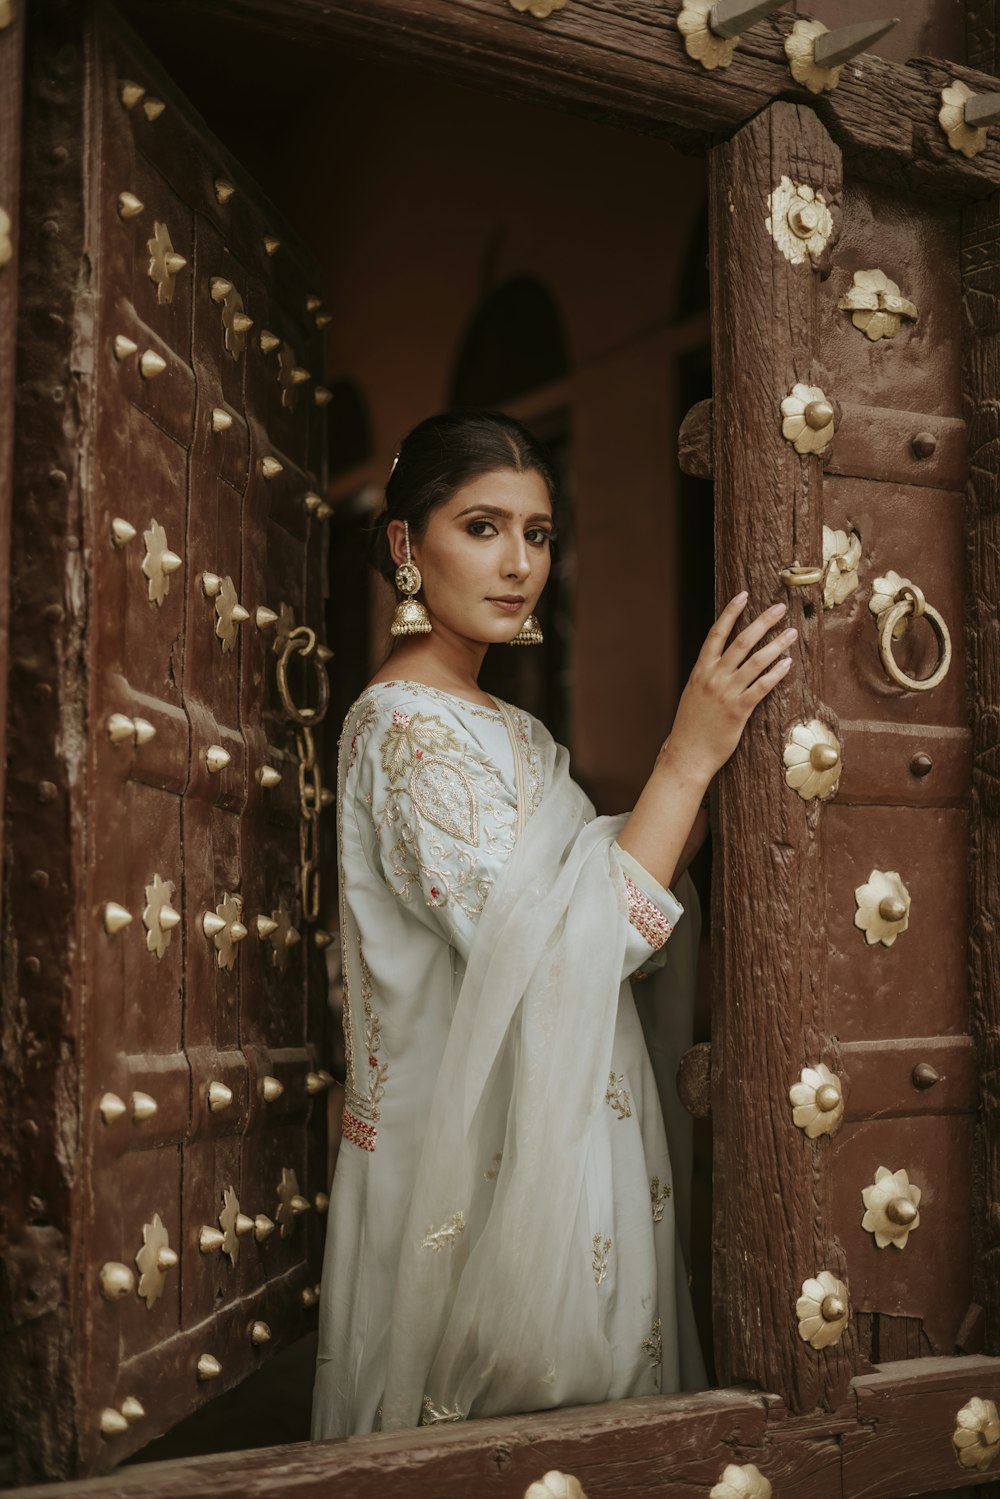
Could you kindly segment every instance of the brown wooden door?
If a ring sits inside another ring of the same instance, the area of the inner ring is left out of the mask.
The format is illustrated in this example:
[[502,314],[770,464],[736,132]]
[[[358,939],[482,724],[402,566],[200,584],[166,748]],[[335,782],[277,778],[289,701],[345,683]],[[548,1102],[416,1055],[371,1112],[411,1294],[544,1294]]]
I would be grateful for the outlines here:
[[[5,1200],[4,1236],[14,1322],[0,1380],[23,1479],[105,1471],[307,1330],[314,1315],[326,1176],[323,1069],[325,985],[311,874],[322,795],[306,760],[323,664],[308,635],[288,636],[322,619],[322,571],[316,469],[320,446],[316,271],[286,226],[111,11],[37,6],[29,51],[26,303],[22,325],[26,421],[20,430],[12,634],[17,709],[12,718],[9,846],[11,906],[9,1025],[19,1021],[18,1087],[8,1090],[5,1136],[19,1143],[18,1168]],[[291,702],[307,710],[293,725],[275,683],[283,651]]]
[[[722,1378],[757,1380],[799,1409],[842,1404],[850,1376],[876,1363],[983,1347],[972,1291],[973,1129],[977,1097],[968,994],[968,810],[971,758],[963,636],[966,436],[962,417],[960,211],[937,197],[844,178],[839,152],[812,110],[778,103],[712,154],[715,465],[720,602],[748,585],[751,610],[785,598],[798,631],[793,676],[765,705],[723,777],[718,931],[726,932],[713,1029],[716,1135],[716,1318]],[[891,658],[881,661],[878,600],[904,600]],[[930,691],[905,682],[931,678],[945,649],[931,624],[937,613],[951,637],[951,668]],[[810,583],[780,578],[794,563],[815,571]],[[928,612],[914,621],[908,599],[923,595]],[[829,1274],[822,1296],[804,1285]]]

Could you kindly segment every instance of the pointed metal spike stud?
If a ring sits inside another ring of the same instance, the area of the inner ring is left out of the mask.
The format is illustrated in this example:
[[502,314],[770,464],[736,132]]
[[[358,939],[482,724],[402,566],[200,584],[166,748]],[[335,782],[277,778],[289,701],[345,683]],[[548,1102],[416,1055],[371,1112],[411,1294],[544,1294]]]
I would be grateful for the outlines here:
[[220,576],[210,572],[206,572],[202,574],[201,582],[204,595],[209,598],[215,598],[220,594],[222,587],[222,580]]
[[100,1431],[103,1436],[113,1436],[121,1434],[128,1429],[128,1421],[119,1411],[107,1406],[101,1411],[100,1422]]
[[209,1107],[212,1112],[219,1112],[230,1106],[233,1100],[232,1090],[226,1085],[218,1081],[214,1081],[209,1084],[207,1092]]
[[329,504],[323,501],[317,508],[315,513],[318,520],[325,521],[331,518],[334,513],[333,507]]
[[211,426],[213,433],[223,432],[229,430],[233,424],[233,417],[225,410],[217,407],[212,410]]
[[162,572],[166,575],[171,575],[180,569],[183,564],[180,556],[171,550],[166,550],[161,554],[160,561],[160,565]]
[[168,904],[163,904],[159,909],[159,923],[162,930],[169,931],[177,927],[181,921],[180,913],[174,908]]
[[318,643],[316,647],[316,655],[318,660],[324,664],[333,659],[334,653],[330,647],[322,643]]
[[266,354],[271,352],[280,345],[281,340],[275,335],[266,329],[262,329],[259,336],[259,345],[262,352]]
[[220,1363],[215,1357],[209,1354],[202,1354],[198,1359],[196,1368],[198,1381],[202,1381],[212,1379],[219,1376],[222,1372]]
[[124,107],[130,110],[144,98],[146,91],[144,87],[134,82],[124,79],[119,86],[119,96]]
[[226,921],[214,911],[206,911],[202,918],[202,927],[205,936],[210,939],[214,939],[216,935],[225,929]]
[[113,341],[113,350],[115,359],[119,362],[134,355],[137,351],[138,345],[125,335],[116,335]]
[[738,37],[769,14],[783,7],[787,0],[717,0],[709,15],[708,24],[710,30],[715,36],[726,39]]
[[317,385],[313,392],[315,404],[321,407],[325,406],[333,399],[333,394],[331,390],[321,385]]
[[897,17],[853,24],[837,28],[821,34],[816,40],[814,48],[814,61],[817,66],[827,69],[841,66],[868,49],[900,23]]
[[230,923],[228,928],[229,938],[232,943],[236,943],[245,939],[248,934],[248,929],[240,920],[235,920]]
[[232,620],[238,623],[246,622],[250,617],[249,611],[242,605],[237,603],[232,606],[230,616]]
[[330,932],[326,930],[317,928],[314,932],[314,942],[317,947],[323,949],[330,945],[334,939],[334,935]]
[[124,1399],[120,1408],[122,1414],[130,1422],[136,1421],[144,1418],[146,1413],[144,1408],[136,1396],[129,1396]]
[[167,368],[166,362],[161,355],[152,350],[145,350],[141,356],[139,363],[141,375],[145,380],[150,380],[162,374]]
[[325,1091],[333,1081],[331,1074],[321,1071],[317,1072],[309,1071],[306,1077],[306,1085],[307,1093],[313,1095]]
[[141,1091],[133,1091],[130,1098],[133,1122],[142,1122],[154,1116],[157,1112],[158,1106],[155,1099],[150,1095]]
[[315,512],[323,502],[321,495],[311,491],[305,494],[304,499],[305,508],[310,512]]
[[235,312],[232,317],[232,326],[236,333],[244,335],[254,326],[254,320],[246,314],[242,312]]
[[263,241],[266,254],[272,258],[280,247],[281,241],[275,237],[270,235],[265,235]]
[[109,935],[114,935],[132,922],[133,917],[124,907],[114,901],[109,901],[104,905],[103,917],[105,928]]
[[225,1236],[218,1228],[204,1224],[199,1231],[199,1249],[202,1254],[219,1253],[225,1241]]
[[967,126],[977,129],[1000,124],[1000,92],[988,92],[974,95],[965,103],[964,118]]
[[136,1283],[134,1273],[130,1267],[120,1262],[106,1262],[101,1268],[99,1275],[99,1284],[102,1297],[110,1301],[122,1299],[133,1291]]
[[156,1260],[157,1268],[163,1271],[174,1267],[178,1264],[179,1258],[177,1252],[168,1246],[164,1246],[159,1249],[156,1256]]
[[127,1112],[127,1107],[123,1100],[116,1094],[112,1092],[107,1092],[101,1097],[98,1107],[104,1124],[110,1124],[115,1122]]
[[317,1213],[322,1215],[328,1211],[330,1198],[326,1192],[317,1192],[314,1198],[314,1205]]
[[328,313],[317,313],[314,320],[317,329],[322,330],[326,328],[332,321],[332,315]]
[[147,97],[142,104],[143,113],[150,122],[157,120],[162,114],[166,107],[165,102],[157,98],[151,97]]
[[306,302],[306,309],[311,312],[314,312],[320,308],[322,304],[322,299],[314,294],[307,297]]
[[149,721],[143,718],[137,717],[133,720],[135,731],[135,742],[137,746],[142,746],[151,741],[156,736],[156,727]]
[[308,382],[312,377],[311,372],[305,368],[296,366],[292,368],[290,377],[293,384],[298,385]]
[[164,259],[164,263],[166,268],[170,275],[176,275],[187,266],[187,261],[186,257],[174,251],[166,253]]
[[111,527],[111,537],[113,545],[117,548],[122,548],[136,537],[136,528],[124,518],[117,517],[112,520]]
[[217,276],[210,279],[210,294],[213,301],[221,304],[234,289],[233,282],[226,278]]
[[239,1236],[243,1236],[254,1230],[254,1219],[245,1213],[239,1212],[236,1216],[234,1223],[235,1232]]
[[133,719],[121,713],[112,713],[107,720],[107,733],[112,744],[118,744],[126,742],[135,742],[135,723]]
[[[261,766],[257,772],[257,780],[263,789],[272,789],[282,781],[281,773],[272,766]],[[269,921],[270,918],[258,917],[258,926],[261,921]],[[272,930],[275,924],[271,923]]]
[[269,455],[260,459],[260,471],[265,479],[270,479],[278,475],[283,469],[283,465],[277,460]]
[[268,1325],[264,1321],[257,1320],[252,1323],[250,1330],[250,1337],[253,1345],[258,1346],[265,1344],[271,1340],[271,1331]]
[[271,629],[277,622],[279,617],[277,613],[266,606],[261,605],[256,608],[255,615],[255,619],[256,627],[262,632]]
[[268,1238],[274,1230],[275,1225],[273,1221],[265,1215],[259,1214],[254,1217],[254,1234],[257,1242],[262,1242]]
[[336,799],[333,791],[330,788],[324,787],[321,789],[320,802],[321,810],[333,805]]
[[265,1102],[274,1102],[284,1094],[284,1085],[275,1076],[267,1075],[261,1079],[261,1089]]
[[304,1287],[301,1293],[301,1299],[303,1307],[310,1308],[316,1305],[319,1299],[317,1294],[312,1287]]
[[221,177],[217,177],[214,183],[214,190],[216,199],[219,204],[226,204],[232,199],[236,192],[235,185]]
[[117,210],[120,217],[127,221],[140,215],[144,209],[144,204],[136,195],[128,191],[124,191],[118,194]]
[[205,762],[210,773],[218,774],[229,766],[232,758],[229,752],[219,745],[210,745],[205,752]]
[[[255,924],[258,936],[262,940],[267,938],[277,929],[278,923],[266,915],[257,915]],[[282,1085],[272,1078],[265,1078],[263,1086],[265,1099],[271,1101],[268,1094],[268,1083],[277,1084],[279,1092],[273,1092],[273,1097],[277,1097],[283,1089]]]
[[311,1210],[312,1204],[302,1195],[297,1193],[291,1195],[288,1200],[293,1214],[300,1215],[305,1212]]

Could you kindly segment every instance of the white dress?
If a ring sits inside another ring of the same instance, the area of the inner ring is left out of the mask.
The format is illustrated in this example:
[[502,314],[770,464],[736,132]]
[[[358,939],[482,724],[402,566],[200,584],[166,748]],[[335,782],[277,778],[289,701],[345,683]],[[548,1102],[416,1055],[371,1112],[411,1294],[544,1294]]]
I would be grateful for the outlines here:
[[[559,975],[569,973],[565,955],[552,959],[534,1042],[511,1021],[481,1066],[455,1035],[443,1066],[468,964],[487,909],[499,921],[501,900],[486,905],[518,842],[530,831],[562,752],[533,717],[505,703],[493,710],[418,683],[398,680],[368,687],[347,714],[341,740],[338,816],[347,1077],[341,1148],[330,1194],[311,1435],[318,1438],[704,1386],[705,1378],[675,1226],[674,1184],[657,1083],[627,977],[664,964],[663,948],[684,908],[612,839],[624,819],[599,819],[563,768],[561,785],[582,809],[578,841],[597,840],[580,869],[596,872],[593,922],[580,909],[586,887],[578,883],[571,905],[554,925],[588,935],[610,922],[598,954],[615,949],[606,1050],[599,1051],[600,1020],[586,1021],[587,964],[570,994],[559,993]],[[531,911],[542,909],[569,861],[561,854],[542,877],[541,844],[532,864],[545,885],[490,952],[476,951],[485,976],[468,1036],[480,1038],[499,1002],[502,981],[531,942]],[[531,1074],[527,1051],[560,1073],[559,1091],[583,1110],[560,1159],[544,1155],[567,1114]],[[500,1233],[516,1224],[520,1190],[539,1218],[500,1249]],[[507,1347],[508,1311],[522,1300],[530,1325]],[[553,1035],[580,994],[579,1075],[572,1029]],[[437,1194],[454,1210],[430,1221],[413,1217]],[[550,1237],[545,1202],[559,1200],[562,1226]],[[520,1142],[515,1135],[511,1097],[525,1098]],[[542,1130],[542,1156],[527,1143],[533,1124]],[[501,1297],[491,1313],[484,1297]],[[509,942],[510,962],[497,962]]]

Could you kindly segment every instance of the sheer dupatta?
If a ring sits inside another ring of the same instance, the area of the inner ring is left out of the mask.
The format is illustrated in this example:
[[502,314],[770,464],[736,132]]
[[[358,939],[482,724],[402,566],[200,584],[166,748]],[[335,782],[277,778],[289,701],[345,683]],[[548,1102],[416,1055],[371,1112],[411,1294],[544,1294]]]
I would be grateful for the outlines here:
[[608,1398],[612,1357],[599,1320],[583,1197],[589,1138],[596,1110],[603,1108],[616,1024],[627,927],[627,889],[612,844],[626,819],[594,816],[593,806],[569,776],[567,752],[541,733],[545,791],[490,894],[478,925],[439,1073],[399,1254],[381,1428],[409,1428],[423,1421],[519,1412]]

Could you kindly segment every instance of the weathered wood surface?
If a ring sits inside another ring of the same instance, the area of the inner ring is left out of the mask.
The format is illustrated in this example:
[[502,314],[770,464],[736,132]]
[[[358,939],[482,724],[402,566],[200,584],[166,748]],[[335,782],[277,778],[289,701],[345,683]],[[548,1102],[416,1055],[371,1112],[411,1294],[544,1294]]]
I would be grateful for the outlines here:
[[[8,666],[9,556],[13,473],[17,295],[19,192],[20,180],[22,67],[24,34],[23,5],[19,2],[0,31],[0,842],[2,846],[4,796]],[[3,892],[0,886],[0,926],[3,918]]]
[[700,151],[709,138],[728,135],[779,96],[810,103],[841,147],[852,172],[889,181],[948,186],[960,194],[984,195],[1000,180],[1000,132],[993,131],[987,149],[971,163],[948,147],[937,121],[941,88],[953,75],[965,78],[976,92],[993,88],[993,81],[968,69],[921,60],[903,66],[868,54],[844,69],[838,89],[817,99],[794,84],[782,45],[795,17],[787,10],[758,23],[743,38],[730,68],[706,71],[686,54],[676,22],[681,0],[625,0],[611,7],[603,0],[575,0],[541,22],[497,0],[231,0],[189,0],[185,7],[170,0],[151,0],[149,4],[169,8],[174,25],[181,15],[201,12],[293,36],[305,43],[341,41],[382,60],[408,62],[458,83],[563,109],[643,133],[667,136]]
[[[810,1142],[790,1124],[788,1087],[804,1065],[835,1058],[825,1026],[826,958],[823,875],[819,833],[820,803],[805,803],[784,787],[780,752],[792,723],[817,717],[837,727],[823,704],[821,620],[793,593],[786,621],[799,629],[790,677],[761,705],[721,778],[720,878],[714,882],[715,930],[724,932],[712,1018],[715,1240],[714,1297],[718,1374],[723,1382],[749,1380],[785,1395],[795,1410],[840,1403],[855,1355],[852,1325],[832,1348],[818,1352],[798,1337],[795,1307],[804,1281],[825,1269],[846,1280],[842,1250],[828,1235],[830,1201],[824,1141]],[[798,382],[824,383],[817,363],[820,275],[808,262],[793,266],[777,249],[765,225],[767,195],[784,175],[822,191],[832,211],[836,236],[841,191],[841,155],[811,110],[778,103],[710,155],[717,586],[718,608],[745,586],[751,591],[744,619],[786,596],[777,576],[783,564],[823,555],[820,461],[800,456],[782,436],[779,400]]]
[[981,1117],[975,1161],[977,1252],[974,1295],[986,1313],[985,1348],[991,1352],[1000,1350],[1000,1062],[1000,782],[1000,621],[996,609],[1000,590],[1000,409],[996,403],[1000,382],[1000,197],[967,209],[963,225],[964,329],[966,417],[970,436],[970,472],[968,514],[969,609],[966,622],[974,753],[970,862],[970,977],[973,1031],[980,1075]]

